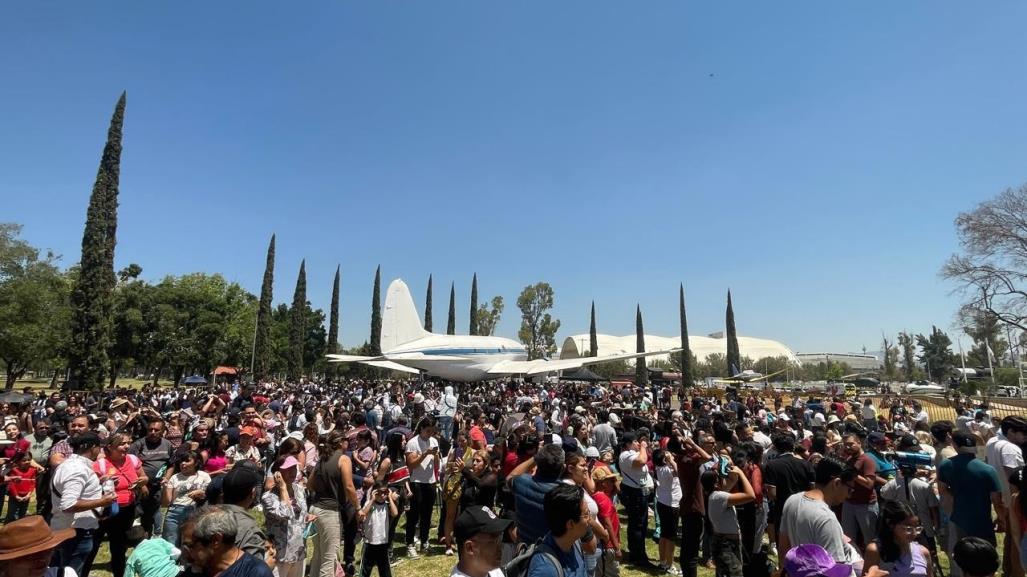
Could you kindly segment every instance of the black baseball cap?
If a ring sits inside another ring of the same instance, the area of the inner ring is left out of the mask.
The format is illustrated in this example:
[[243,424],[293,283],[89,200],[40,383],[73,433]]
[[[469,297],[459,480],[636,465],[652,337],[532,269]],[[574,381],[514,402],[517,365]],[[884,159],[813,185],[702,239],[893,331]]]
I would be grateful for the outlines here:
[[457,541],[462,543],[479,533],[502,534],[514,521],[501,518],[486,506],[474,506],[466,509],[457,517],[454,527],[454,535]]

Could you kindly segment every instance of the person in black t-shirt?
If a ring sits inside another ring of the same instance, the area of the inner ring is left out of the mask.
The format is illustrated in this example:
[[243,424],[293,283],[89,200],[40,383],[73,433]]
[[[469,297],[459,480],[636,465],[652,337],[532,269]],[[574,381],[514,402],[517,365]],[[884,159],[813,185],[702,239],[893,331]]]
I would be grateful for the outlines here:
[[771,535],[775,538],[770,542],[776,547],[776,530],[785,501],[793,494],[808,490],[813,485],[814,471],[810,463],[795,454],[796,444],[793,436],[786,433],[778,433],[773,436],[772,443],[779,456],[766,463],[763,467],[763,484],[767,497],[771,502],[768,518],[768,523],[772,529]]

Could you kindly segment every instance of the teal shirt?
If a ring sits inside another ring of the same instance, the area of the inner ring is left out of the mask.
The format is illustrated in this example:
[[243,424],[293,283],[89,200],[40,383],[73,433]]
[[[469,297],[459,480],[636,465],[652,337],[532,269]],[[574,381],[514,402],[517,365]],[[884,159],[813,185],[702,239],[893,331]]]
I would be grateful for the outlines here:
[[995,537],[992,516],[992,492],[1001,492],[1001,486],[995,469],[969,453],[962,453],[942,462],[938,467],[938,480],[946,484],[953,495],[953,510],[950,520],[969,536],[979,537],[994,543]]

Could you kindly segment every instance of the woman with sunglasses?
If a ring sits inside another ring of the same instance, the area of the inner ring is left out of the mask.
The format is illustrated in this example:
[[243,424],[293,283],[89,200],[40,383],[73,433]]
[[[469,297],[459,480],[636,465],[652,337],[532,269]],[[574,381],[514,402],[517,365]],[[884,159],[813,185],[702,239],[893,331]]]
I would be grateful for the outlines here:
[[933,565],[929,550],[918,542],[922,529],[919,518],[909,505],[896,501],[886,501],[881,508],[877,540],[866,546],[864,568],[865,574],[875,567],[888,572],[889,577],[933,577]]

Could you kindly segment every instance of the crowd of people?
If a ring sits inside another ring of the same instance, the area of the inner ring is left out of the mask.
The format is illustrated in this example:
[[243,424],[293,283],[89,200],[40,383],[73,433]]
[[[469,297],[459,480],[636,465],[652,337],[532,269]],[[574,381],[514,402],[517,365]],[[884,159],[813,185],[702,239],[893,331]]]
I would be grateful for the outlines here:
[[[114,577],[216,577],[391,576],[394,565],[429,554],[453,557],[452,575],[459,577],[617,577],[623,563],[650,573],[695,577],[701,565],[715,570],[717,577],[768,577],[779,569],[790,577],[941,577],[940,555],[947,556],[953,577],[985,577],[1001,567],[1004,576],[1021,577],[1027,550],[1027,476],[1023,472],[1027,418],[992,418],[985,407],[961,406],[954,421],[932,421],[924,407],[896,396],[860,401],[836,397],[787,399],[768,393],[568,382],[453,384],[412,381],[350,380],[339,383],[266,383],[206,388],[151,388],[102,392],[37,393],[22,403],[1,405],[5,440],[0,440],[0,519],[0,577],[87,577],[104,542],[108,544]],[[1000,552],[996,532],[1006,535]]]

